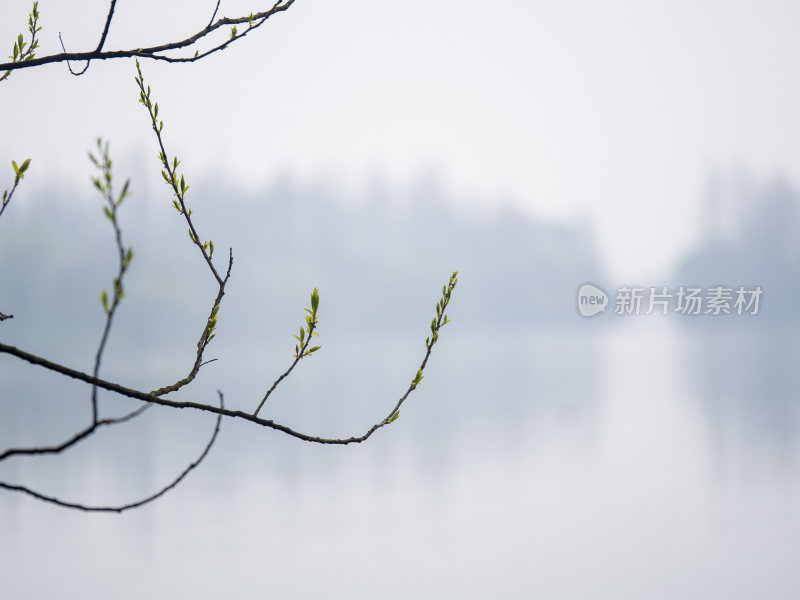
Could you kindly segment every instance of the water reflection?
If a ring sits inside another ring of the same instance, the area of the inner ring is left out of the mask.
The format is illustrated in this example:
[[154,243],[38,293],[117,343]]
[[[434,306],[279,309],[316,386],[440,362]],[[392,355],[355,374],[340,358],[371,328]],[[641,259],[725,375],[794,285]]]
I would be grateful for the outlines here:
[[765,327],[721,328],[717,331],[686,332],[684,364],[697,390],[698,404],[703,418],[715,475],[724,478],[753,480],[765,477],[796,478],[800,440],[800,396],[797,391],[796,366],[800,360],[800,341],[795,327],[775,327],[765,323]]
[[[553,596],[564,598],[707,598],[711,589],[727,598],[750,598],[756,588],[774,598],[788,598],[798,584],[800,477],[796,469],[797,410],[790,393],[791,357],[797,353],[793,336],[757,334],[746,344],[733,344],[733,336],[629,324],[599,333],[581,329],[476,338],[459,332],[446,341],[430,376],[395,425],[364,445],[344,448],[317,447],[236,423],[228,424],[210,461],[177,491],[149,508],[120,516],[71,514],[5,494],[0,509],[3,536],[0,587],[4,597],[95,597],[177,596],[188,597],[248,596],[265,592],[281,598],[337,597],[462,598]],[[77,453],[53,468],[19,462],[2,476],[36,481],[44,487],[98,500],[145,491],[164,479],[200,445],[211,424],[207,417],[188,422],[163,410],[127,431],[128,437],[105,444],[103,453]],[[389,344],[385,359],[367,363],[373,374],[354,399],[338,393],[357,368],[345,360],[322,365],[323,373],[275,402],[274,410],[313,429],[318,421],[313,412],[327,402],[339,407],[347,420],[373,413],[375,388],[406,352],[403,340]],[[719,486],[717,480],[740,468],[752,476],[768,470],[774,477],[758,486]],[[35,577],[34,565],[47,571],[47,577]],[[342,382],[324,383],[335,372]],[[306,404],[306,411],[280,406]]]
[[[733,319],[716,328],[666,319],[580,320],[573,306],[576,285],[595,276],[594,253],[580,230],[557,231],[509,214],[470,222],[458,219],[432,191],[418,190],[451,248],[431,258],[432,231],[419,206],[402,219],[371,204],[345,214],[289,188],[277,188],[265,204],[242,198],[208,211],[247,207],[253,215],[226,236],[237,241],[236,279],[224,306],[212,356],[223,359],[204,367],[194,387],[176,397],[214,401],[216,389],[225,390],[228,406],[250,411],[287,360],[294,326],[312,285],[322,288],[322,351],[271,397],[264,414],[317,435],[350,435],[367,429],[405,389],[421,358],[425,329],[438,290],[453,267],[465,272],[447,325],[424,381],[394,424],[363,445],[335,448],[310,445],[245,423],[227,422],[207,463],[174,492],[152,506],[120,516],[69,513],[13,494],[0,494],[0,598],[276,597],[281,598],[488,598],[791,598],[800,585],[800,475],[797,468],[800,413],[792,382],[799,349],[793,330],[758,319],[748,329]],[[0,479],[24,482],[65,498],[107,504],[146,495],[181,470],[201,449],[214,424],[208,415],[153,409],[140,419],[61,457],[0,463]],[[184,373],[182,358],[196,341],[195,322],[204,319],[208,304],[183,249],[156,243],[174,238],[167,224],[157,219],[133,224],[130,233],[148,231],[155,246],[142,245],[128,299],[103,368],[109,378],[155,388]],[[99,275],[76,287],[58,276],[33,276],[39,256],[0,254],[2,280],[26,281],[26,287],[4,291],[4,301],[16,304],[19,314],[3,332],[5,339],[84,370],[91,361],[91,348],[101,325],[96,292],[109,282]],[[0,438],[3,446],[63,438],[89,418],[85,387],[0,356]],[[324,214],[306,246],[292,232],[289,203],[301,205],[297,215]],[[105,268],[90,238],[74,252],[87,271]],[[7,230],[2,244],[25,247],[21,232],[48,218],[31,213],[30,222]],[[103,411],[122,412],[132,404],[104,395]],[[289,250],[264,256],[264,235],[272,246]],[[66,243],[51,222],[57,248]]]

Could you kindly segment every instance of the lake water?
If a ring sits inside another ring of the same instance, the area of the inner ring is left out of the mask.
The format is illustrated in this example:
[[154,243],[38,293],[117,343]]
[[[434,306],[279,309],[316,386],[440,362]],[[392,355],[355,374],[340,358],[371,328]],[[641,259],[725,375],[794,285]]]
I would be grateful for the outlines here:
[[[0,598],[21,598],[339,598],[794,599],[800,588],[800,402],[796,388],[800,345],[795,330],[774,325],[701,327],[672,320],[640,319],[602,328],[592,320],[571,328],[547,330],[532,325],[484,334],[445,329],[420,389],[409,398],[398,421],[361,445],[335,448],[308,444],[247,423],[225,422],[219,440],[205,464],[172,493],[147,507],[119,515],[75,513],[4,491],[0,497]],[[0,466],[0,479],[28,483],[65,499],[105,503],[146,496],[200,452],[214,424],[210,416],[155,408],[140,419],[57,458],[8,460]],[[265,414],[311,433],[348,435],[362,431],[384,414],[415,372],[423,344],[400,335],[388,340],[355,335],[333,342],[269,400]],[[0,356],[0,432],[5,446],[63,437],[88,414],[84,387]],[[253,379],[253,348],[241,348],[232,370],[206,366],[197,385],[212,403],[216,386],[224,389],[229,406],[248,407],[269,377]],[[123,405],[106,395],[104,410],[121,411]],[[158,355],[136,364],[161,365]],[[282,364],[286,357],[276,353],[270,364]]]

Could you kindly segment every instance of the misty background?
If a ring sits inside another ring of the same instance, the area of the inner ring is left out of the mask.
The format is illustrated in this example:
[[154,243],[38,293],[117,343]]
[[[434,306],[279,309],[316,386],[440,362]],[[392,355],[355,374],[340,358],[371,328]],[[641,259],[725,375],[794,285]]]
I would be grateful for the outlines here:
[[[779,4],[605,4],[468,3],[356,2],[347,6],[301,1],[236,47],[190,68],[143,64],[164,117],[167,149],[182,158],[197,230],[215,242],[218,265],[232,246],[235,260],[216,334],[198,379],[173,397],[213,403],[222,389],[227,407],[252,411],[274,379],[287,368],[311,289],[320,288],[320,352],[301,362],[260,413],[308,434],[357,436],[385,415],[416,373],[440,289],[454,269],[460,281],[422,384],[402,408],[400,419],[360,445],[333,448],[308,444],[270,430],[227,420],[207,461],[175,490],[150,506],[118,516],[70,513],[12,493],[0,495],[0,597],[276,597],[285,598],[527,597],[592,598],[794,598],[800,533],[799,408],[796,389],[800,178],[793,59],[799,42],[790,25],[796,9]],[[216,288],[161,180],[152,136],[135,95],[131,63],[94,63],[84,78],[69,77],[60,66],[14,74],[0,91],[0,165],[32,156],[31,169],[0,221],[0,310],[15,315],[0,326],[2,341],[77,369],[90,371],[104,316],[98,299],[116,272],[113,239],[86,155],[98,133],[110,140],[117,186],[131,176],[133,194],[119,210],[124,240],[136,253],[103,363],[102,377],[145,390],[171,383],[187,373]],[[104,432],[62,456],[0,462],[0,477],[70,500],[109,505],[145,496],[169,481],[200,453],[213,428],[212,416],[155,407],[135,422]],[[0,438],[3,448],[63,440],[89,420],[89,389],[5,355],[0,358]],[[579,316],[576,292],[587,281],[613,293],[618,286],[762,286],[758,316]],[[108,47],[137,46],[192,30],[194,3],[153,4],[121,5]],[[63,30],[68,44],[90,45],[108,6],[88,1],[81,19],[69,7],[43,1],[43,54],[59,50],[54,31]],[[13,39],[30,6],[14,2],[0,23],[0,39]],[[123,414],[139,404],[103,393],[103,415]],[[250,12],[246,3],[230,2],[222,13]]]

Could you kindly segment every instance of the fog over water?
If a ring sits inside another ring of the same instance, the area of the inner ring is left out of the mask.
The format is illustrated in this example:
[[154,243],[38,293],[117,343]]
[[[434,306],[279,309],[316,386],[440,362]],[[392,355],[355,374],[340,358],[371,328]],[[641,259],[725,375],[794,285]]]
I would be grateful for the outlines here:
[[[800,547],[800,413],[794,377],[800,349],[790,302],[797,287],[797,256],[786,248],[797,229],[797,195],[788,184],[718,182],[741,195],[744,228],[715,232],[658,282],[612,282],[598,258],[589,225],[539,222],[505,207],[466,215],[434,176],[404,187],[378,182],[347,204],[338,201],[335,190],[285,178],[255,193],[199,182],[191,192],[197,227],[215,242],[219,257],[232,244],[235,265],[208,358],[216,358],[178,398],[213,403],[220,388],[229,407],[250,411],[291,359],[294,335],[313,287],[320,287],[320,352],[305,362],[270,398],[262,414],[308,433],[333,436],[358,435],[383,416],[415,374],[438,293],[453,269],[461,273],[446,325],[420,387],[402,408],[400,419],[364,444],[344,447],[316,446],[243,422],[227,420],[207,461],[175,490],[152,505],[121,515],[88,515],[65,511],[5,491],[0,498],[0,596],[10,598],[246,597],[266,593],[283,598],[451,597],[668,598],[792,598],[800,583],[796,568]],[[89,371],[104,317],[97,297],[114,275],[113,238],[91,189],[20,197],[0,223],[0,309],[16,316],[2,324],[2,340],[78,369]],[[137,251],[102,370],[103,377],[145,390],[164,385],[186,373],[215,288],[162,190],[136,190],[119,212],[126,243]],[[64,499],[103,504],[138,499],[167,482],[201,451],[214,425],[210,415],[155,407],[136,421],[104,432],[61,456],[9,459],[0,464],[0,480],[26,484]],[[0,438],[4,447],[63,440],[89,419],[88,388],[5,355],[0,357]],[[753,316],[615,315],[613,310],[586,320],[576,311],[576,290],[589,280],[613,294],[618,285],[761,285],[765,290],[760,314]],[[121,414],[138,403],[102,393],[102,414]]]

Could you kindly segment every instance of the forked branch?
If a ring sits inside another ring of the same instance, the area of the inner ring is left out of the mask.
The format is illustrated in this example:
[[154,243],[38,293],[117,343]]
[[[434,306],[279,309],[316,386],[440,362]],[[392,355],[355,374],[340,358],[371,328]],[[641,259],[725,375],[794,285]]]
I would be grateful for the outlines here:
[[[218,415],[212,435],[200,455],[193,461],[174,479],[156,492],[144,498],[134,502],[115,506],[94,506],[65,501],[53,496],[49,496],[38,492],[26,486],[11,484],[0,481],[0,488],[23,493],[42,501],[62,507],[89,512],[112,512],[121,513],[125,511],[143,506],[159,498],[174,488],[193,470],[205,459],[216,440],[220,429],[222,415]],[[224,407],[224,400],[222,392],[218,392],[220,407]]]
[[[115,1],[112,1],[100,43],[94,50],[82,52],[68,52],[64,49],[62,53],[39,57],[29,55],[24,59],[0,64],[0,71],[6,71],[0,80],[6,79],[12,71],[40,66],[46,64],[76,61],[87,61],[86,67],[81,71],[70,71],[77,76],[84,73],[91,61],[133,57],[146,58],[174,63],[179,62],[195,62],[224,49],[246,36],[252,31],[260,27],[272,16],[285,11],[293,4],[295,0],[279,0],[269,9],[234,18],[223,17],[209,24],[187,38],[154,46],[108,51],[103,49],[113,17]],[[192,55],[174,56],[168,53],[178,50],[192,50],[200,42],[218,30],[231,27],[225,40],[217,43],[210,48],[204,50],[196,49]],[[215,16],[219,6],[213,11]]]
[[0,353],[10,354],[30,363],[118,394],[153,404],[181,409],[185,408],[210,412],[218,415],[241,419],[276,430],[305,441],[323,444],[345,445],[364,442],[378,429],[396,420],[399,415],[399,409],[408,397],[421,383],[426,366],[434,346],[438,341],[440,329],[449,322],[445,311],[449,303],[451,295],[457,283],[457,273],[453,273],[448,284],[443,287],[442,296],[437,305],[437,315],[431,323],[431,336],[426,339],[424,357],[414,377],[405,392],[395,404],[387,416],[376,423],[361,435],[347,438],[329,438],[306,434],[271,420],[258,417],[250,413],[189,401],[176,401],[147,393],[104,380],[26,352],[15,347],[0,343]]
[[[188,401],[178,401],[165,397],[192,382],[204,363],[204,351],[215,336],[220,307],[233,264],[232,248],[228,250],[227,266],[222,270],[214,259],[215,246],[211,239],[202,239],[192,217],[193,210],[187,201],[188,185],[177,156],[170,157],[166,149],[158,102],[154,101],[137,58],[136,64],[139,101],[145,108],[158,145],[162,177],[171,189],[172,205],[186,223],[190,240],[197,249],[218,287],[197,343],[193,365],[186,376],[173,383],[149,392],[101,379],[100,368],[117,309],[125,294],[123,279],[133,259],[132,249],[123,245],[117,210],[129,193],[129,181],[125,182],[119,195],[114,195],[112,165],[107,143],[97,140],[97,155],[89,154],[100,174],[91,180],[103,197],[105,214],[113,226],[118,264],[110,294],[105,289],[99,297],[106,316],[91,375],[0,342],[0,351],[41,367],[84,382],[91,386],[91,423],[62,442],[47,446],[8,449],[0,453],[0,461],[17,456],[59,454],[85,441],[101,428],[130,422],[153,405],[182,409],[186,408],[215,414],[217,418],[214,430],[202,453],[174,479],[158,491],[136,502],[115,506],[90,506],[49,496],[22,485],[0,482],[0,488],[18,492],[63,507],[92,512],[121,512],[142,506],[160,497],[177,485],[204,460],[217,438],[222,417],[242,419],[309,442],[340,445],[363,442],[379,429],[395,421],[399,416],[401,406],[422,381],[427,364],[442,327],[449,322],[446,311],[457,283],[457,272],[453,273],[442,291],[425,345],[425,353],[417,370],[404,392],[385,415],[361,435],[344,438],[321,437],[301,432],[259,415],[268,398],[291,373],[302,359],[309,357],[322,347],[310,345],[312,338],[318,336],[319,292],[314,287],[304,325],[300,327],[293,362],[271,385],[252,413],[225,408],[223,394],[218,391],[219,405]],[[244,17],[215,19],[220,6],[218,1],[207,26],[184,40],[147,48],[109,52],[104,49],[118,2],[112,0],[98,45],[93,52],[59,54],[39,58],[34,55],[38,45],[39,20],[38,3],[34,3],[28,22],[29,42],[20,34],[15,42],[12,62],[0,64],[0,81],[7,79],[12,71],[57,62],[86,61],[86,65],[76,75],[84,73],[92,61],[133,56],[173,62],[193,62],[227,47],[264,23],[269,17],[290,7],[295,0],[278,0],[271,9]],[[121,417],[99,418],[98,389],[144,402],[139,408]],[[198,50],[191,56],[176,57],[168,53],[177,50],[188,49],[217,30],[231,25],[230,35],[227,40],[202,53]],[[12,160],[15,176],[12,188],[2,194],[1,216],[31,163],[28,158],[19,165]],[[0,321],[13,317],[0,312]],[[236,27],[245,24],[241,31]]]

